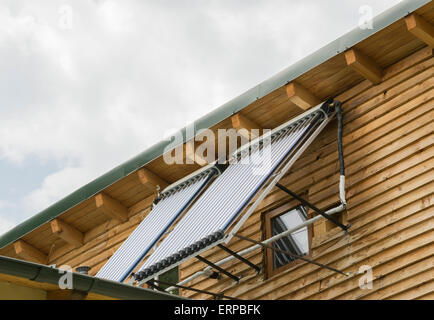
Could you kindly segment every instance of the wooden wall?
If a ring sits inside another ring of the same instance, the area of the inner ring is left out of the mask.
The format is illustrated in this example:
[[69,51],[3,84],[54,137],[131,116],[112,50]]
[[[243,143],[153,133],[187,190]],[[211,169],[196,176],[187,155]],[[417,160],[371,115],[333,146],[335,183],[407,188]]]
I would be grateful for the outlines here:
[[[433,162],[434,76],[432,49],[425,48],[385,70],[384,81],[373,87],[367,80],[336,97],[344,102],[344,148],[347,171],[347,186],[348,210],[343,219],[353,224],[349,234],[345,235],[337,229],[329,229],[323,221],[314,226],[313,259],[346,271],[357,272],[360,265],[372,265],[375,279],[373,290],[362,290],[358,288],[359,275],[347,278],[305,263],[300,264],[264,281],[264,274],[257,275],[242,263],[231,263],[226,266],[230,271],[244,277],[238,286],[226,278],[219,281],[202,277],[191,284],[195,287],[245,299],[325,299],[342,298],[346,299],[363,298],[371,299],[384,298],[434,298],[433,241]],[[337,202],[338,165],[336,139],[336,121],[332,121],[323,133],[294,165],[291,171],[281,182],[296,191],[308,195],[309,199],[320,207],[325,208]],[[75,249],[68,246],[56,248],[51,252],[49,264],[68,265],[74,268],[81,265],[92,266],[90,274],[94,275],[117,249],[149,211],[154,196],[150,196],[129,208],[129,220],[120,224],[109,221],[86,233],[85,245]],[[256,213],[251,216],[240,233],[258,240],[262,238],[260,216],[262,212],[288,200],[288,196],[277,190],[266,198]],[[204,265],[193,260],[180,266],[180,277],[184,278],[202,269]],[[215,262],[227,255],[221,250],[213,250],[204,256]],[[258,250],[250,255],[249,259],[258,265],[262,265],[263,253]],[[238,251],[250,245],[246,242],[234,240],[229,247]],[[208,296],[182,291],[183,295],[193,298],[210,298]]]
[[[347,176],[347,191],[348,209],[343,218],[353,226],[347,235],[338,228],[332,228],[323,220],[315,224],[312,248],[312,259],[354,274],[349,277],[334,273],[311,264],[301,263],[268,279],[264,279],[264,274],[257,275],[244,264],[235,261],[225,265],[228,270],[243,277],[239,285],[225,277],[219,281],[201,277],[189,284],[195,287],[244,299],[401,299],[434,298],[434,194],[434,146],[433,124],[434,114],[434,61],[431,48],[425,48],[385,70],[383,82],[373,87],[367,80],[341,94],[338,99],[344,102],[344,152]],[[322,208],[326,208],[338,201],[338,160],[336,140],[336,121],[332,121],[323,133],[296,163],[291,171],[281,182],[299,193],[306,192],[313,203]],[[290,200],[287,196],[278,190],[268,196],[242,229],[241,233],[259,241],[262,237],[260,213]],[[373,267],[373,289],[363,290],[359,288],[359,268],[362,264]],[[181,278],[185,278],[206,266],[193,259],[180,267]],[[263,262],[263,252],[258,250],[249,256],[249,260],[260,266]],[[231,249],[238,251],[251,245],[245,241],[233,240],[230,245]],[[205,256],[212,261],[217,261],[226,256],[221,250],[214,250]],[[197,299],[210,297],[182,290],[183,295]]]

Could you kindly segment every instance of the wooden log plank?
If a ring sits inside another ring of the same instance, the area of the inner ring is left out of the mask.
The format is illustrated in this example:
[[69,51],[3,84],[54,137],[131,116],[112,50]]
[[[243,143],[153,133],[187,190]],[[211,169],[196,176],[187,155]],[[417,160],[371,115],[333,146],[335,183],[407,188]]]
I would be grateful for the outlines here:
[[415,13],[414,13],[405,18],[407,29],[411,33],[432,48],[434,47],[434,26]]
[[[414,214],[419,210],[430,207],[428,202],[425,206],[425,200],[423,199],[412,203],[406,206],[407,202],[401,202],[402,207],[389,205],[385,207],[382,214],[379,214],[371,220],[366,219],[364,224],[359,223],[354,225],[352,229],[349,241],[335,243],[333,247],[329,247],[325,250],[321,249],[320,251],[316,250],[312,253],[316,260],[317,259],[328,256],[336,258],[337,254],[336,250],[340,250],[342,247],[347,246],[353,243],[359,245],[359,248],[355,248],[355,250],[362,250],[370,241],[365,241],[359,242],[361,238],[366,237],[373,233],[377,232],[386,226],[389,226],[384,231],[385,236],[388,236],[388,233],[392,234],[401,228],[405,228],[408,224],[408,218]],[[420,191],[415,193],[415,197],[408,198],[408,201],[416,201],[413,199],[424,195]],[[371,238],[379,240],[377,235]],[[392,227],[388,225],[395,223]],[[434,201],[434,196],[432,196],[432,201]],[[402,221],[403,219],[407,219],[406,221]],[[426,193],[428,191],[422,190]]]
[[[394,269],[398,270],[384,276],[381,270],[374,270],[375,274],[380,274],[381,278],[376,278],[373,282],[374,290],[360,290],[356,289],[347,291],[346,293],[337,297],[337,299],[347,300],[364,299],[374,299],[376,300],[385,299],[393,295],[395,291],[394,288],[399,287],[398,292],[401,291],[404,286],[398,284],[401,282],[428,270],[432,269],[434,265],[434,257],[431,256],[424,259],[423,257],[427,255],[427,250],[423,248],[409,254],[415,258],[408,260],[405,256],[395,260],[391,263],[395,264],[402,263]],[[417,259],[422,260],[415,263],[412,262]]]
[[365,78],[370,81],[374,84],[377,84],[381,82],[383,77],[383,71],[381,67],[374,61],[356,49],[353,48],[345,52],[345,57],[347,65],[357,72]]
[[102,241],[104,237],[109,237],[118,232],[125,229],[127,226],[136,225],[141,222],[148,212],[153,200],[153,196],[143,200],[134,207],[129,208],[129,220],[121,224],[116,220],[109,220],[89,231],[84,234],[84,241],[85,245],[81,248],[76,248],[71,245],[66,245],[56,249],[50,254],[49,261],[51,263],[55,263],[59,264],[58,259],[70,259],[75,255],[77,255],[91,247],[95,242]]
[[286,90],[288,98],[296,105],[303,110],[306,110],[317,105],[321,103],[321,100],[315,96],[315,95],[299,84],[294,81],[286,86]]
[[[395,86],[390,87],[387,91],[383,91],[377,95],[371,96],[369,100],[352,108],[347,102],[343,107],[344,109],[344,136],[345,136],[359,128],[362,123],[366,123],[358,120],[364,115],[373,110],[377,109],[377,112],[381,112],[388,107],[381,107],[386,103],[401,105],[407,102],[426,91],[432,88],[433,80],[432,74],[434,73],[434,67],[431,67],[410,78],[403,81]],[[413,94],[407,93],[407,91],[413,92]],[[401,99],[397,98],[402,95]],[[431,62],[430,60],[426,63]]]
[[166,181],[149,170],[145,168],[142,168],[137,171],[137,175],[139,180],[141,184],[145,186],[151,190],[157,192],[158,190],[162,190],[168,186],[169,185],[167,181]]
[[[427,293],[434,292],[434,281],[430,282],[434,277],[434,271],[432,267],[425,271],[408,278],[389,287],[385,290],[378,293],[376,292],[369,296],[361,298],[364,300],[370,300],[377,299],[400,300],[408,300],[416,298]],[[426,284],[430,284],[428,288],[425,287]]]
[[[421,91],[417,88],[417,92],[413,91],[412,87],[419,87],[418,85],[422,80],[422,82],[432,78],[432,72],[424,72],[416,76],[417,80],[412,79],[403,81],[403,79],[399,80],[403,83],[399,86],[405,90],[410,89],[413,94],[409,92],[405,93],[403,97],[399,98],[395,95],[389,97],[383,101],[383,104],[373,104],[372,100],[368,104],[363,103],[355,110],[358,112],[351,111],[356,107],[349,102],[345,103],[344,112],[344,140],[347,140],[346,136],[361,127],[381,116],[391,107],[393,109],[406,102],[416,98],[418,94],[423,94],[425,91],[430,89],[429,85]],[[292,171],[296,171],[301,165],[303,168],[312,163],[323,163],[323,161],[316,161],[322,159],[329,154],[336,150],[336,147],[332,145],[326,146],[317,146],[314,148],[306,150],[303,156],[294,165]],[[326,129],[323,135],[329,135],[336,137],[335,131]],[[373,88],[381,87],[386,90],[391,89],[382,86],[387,82],[383,82],[382,84]],[[390,101],[391,97],[396,97],[395,102]],[[385,98],[384,92],[383,90],[380,96]],[[434,59],[430,59],[428,62],[434,63]],[[344,141],[344,145],[347,147],[348,141]],[[403,73],[409,72],[414,69],[410,69]],[[316,150],[313,152],[309,150]],[[402,73],[398,76],[401,77]]]
[[[383,219],[387,219],[386,223],[395,222],[400,219],[400,218],[404,211],[405,214],[412,214],[420,210],[422,210],[434,204],[434,195],[430,194],[429,188],[434,186],[434,182],[415,189],[400,197],[395,198],[393,201],[385,203],[381,206],[356,220],[352,224],[352,232],[359,237],[366,232],[366,228],[359,231],[359,228],[363,228],[368,225],[376,225],[378,219],[378,223],[382,223]],[[321,238],[313,238],[313,250],[314,254],[319,254],[324,252],[330,250],[330,246],[334,246],[336,242],[342,237],[340,233],[332,234],[330,233]],[[389,217],[388,214],[392,212],[394,214]]]
[[425,295],[434,291],[434,285],[433,274],[434,272],[431,270],[424,274],[419,275],[416,279],[412,279],[410,283],[412,285],[412,289],[400,293],[390,298],[390,300],[412,300],[417,299],[421,296]]
[[239,113],[235,114],[231,118],[232,127],[241,135],[246,139],[249,141],[254,139],[261,135],[262,128],[255,122],[244,116]]
[[78,230],[74,227],[57,218],[50,222],[51,229],[53,233],[54,234],[68,243],[76,247],[83,245],[83,241],[84,237],[83,233]]
[[[316,268],[304,263],[298,267],[285,272],[285,275],[279,274],[278,276],[271,278],[264,282],[260,281],[255,282],[252,286],[240,287],[231,289],[225,293],[245,299],[268,299],[295,298],[290,296],[283,297],[283,295],[300,292],[303,288],[310,285],[312,293],[318,292],[318,281],[325,282],[330,276],[330,272],[319,270],[315,271]],[[339,251],[339,259],[335,261],[331,255],[328,259],[334,260],[333,264],[334,266],[347,271],[351,271],[356,268],[355,264],[364,264],[366,259],[377,254],[381,255],[382,250],[390,249],[393,254],[402,255],[406,252],[405,248],[407,244],[422,247],[429,241],[429,237],[432,236],[432,232],[427,234],[427,230],[421,222],[417,225],[423,229],[415,232],[417,233],[407,233],[415,228],[408,228],[399,232],[405,239],[398,237],[394,237],[390,243],[383,240],[374,245],[368,246],[369,252],[361,250],[359,256],[356,260],[349,260],[345,253],[348,250],[343,250]],[[376,259],[377,263],[381,264],[385,261],[381,259]],[[217,290],[216,286],[207,289]],[[345,281],[348,280],[345,276],[341,278]],[[429,214],[425,213],[424,220]],[[352,269],[345,269],[352,265]],[[393,255],[391,255],[389,259],[393,259]],[[329,260],[328,264],[332,264]],[[364,246],[368,245],[365,242]]]
[[346,104],[351,101],[361,103],[366,102],[366,95],[364,94],[369,92],[373,95],[377,94],[380,92],[378,87],[385,85],[390,87],[391,83],[390,78],[394,81],[400,77],[399,73],[407,73],[407,70],[429,59],[433,56],[433,52],[432,48],[426,47],[388,67],[384,71],[383,81],[380,85],[374,86],[372,84],[368,79],[344,92],[338,95],[336,99]]
[[[395,128],[403,125],[409,121],[416,119],[422,115],[424,111],[428,111],[429,105],[423,105],[414,112],[410,111],[408,115],[404,114],[405,119],[402,121],[396,121],[396,125],[385,128],[387,126],[381,126],[381,129],[376,133],[382,136],[386,134],[389,128],[393,130]],[[316,194],[323,191],[333,185],[337,184],[339,177],[335,174],[327,178],[319,181],[309,189],[310,196],[314,196]],[[389,157],[391,161],[395,162],[400,161],[395,157],[399,153],[405,153],[398,159],[402,159],[414,152],[419,151],[430,145],[422,143],[419,141],[414,142],[407,146],[403,146],[404,151],[398,150],[394,151],[394,156]],[[360,175],[361,170],[355,171],[356,167],[353,164],[349,166],[346,166],[348,178],[346,183],[349,187],[362,180],[363,176]],[[382,167],[380,164],[374,165],[368,162],[363,170],[363,171],[366,176],[374,175],[375,171],[373,168],[385,168],[387,164],[385,162]],[[424,139],[431,141],[430,137]],[[418,148],[414,147],[418,144]]]
[[[410,267],[415,264],[428,257],[427,246],[418,246],[416,243],[417,248],[412,250],[406,250],[404,247],[404,252],[400,253],[398,249],[404,246],[400,246],[387,251],[388,256],[379,259],[378,255],[369,258],[357,264],[354,269],[356,270],[362,265],[371,265],[374,278],[372,283],[373,288],[369,290],[360,290],[359,283],[360,276],[355,276],[347,280],[341,281],[334,283],[332,278],[321,281],[320,286],[320,292],[312,294],[313,291],[306,288],[307,290],[302,289],[298,293],[294,293],[294,297],[306,299],[320,299],[323,297],[326,299],[346,299],[342,293],[352,292],[348,299],[357,299],[361,296],[368,293],[373,293],[380,289],[384,283],[388,281],[393,282],[395,275],[401,275],[400,271],[405,270],[409,273],[413,272],[413,277],[427,269],[427,265],[423,264],[418,268],[424,270],[415,270]],[[368,264],[376,257],[375,265]],[[324,285],[330,282],[331,286]],[[428,248],[433,247],[428,244]]]
[[[372,163],[377,160],[382,158],[396,150],[400,149],[404,146],[425,136],[431,132],[431,127],[429,123],[421,128],[414,128],[421,124],[419,118],[411,125],[405,126],[396,131],[393,135],[397,137],[401,137],[401,139],[393,140],[397,138],[390,138],[394,142],[390,142],[389,139],[380,139],[373,144],[365,146],[356,153],[345,158],[346,164],[350,165],[354,163],[360,168],[354,168],[354,171],[362,170],[366,164]],[[328,177],[332,171],[337,169],[336,164],[333,164],[329,167],[323,168],[319,171],[311,170],[307,166],[305,174],[309,174],[311,176],[298,175],[298,172],[288,175],[281,180],[282,185],[290,185],[296,191],[314,184],[315,182]],[[257,210],[263,210],[271,205],[275,202],[288,196],[282,192],[272,192],[269,196],[262,201]],[[412,132],[408,132],[414,129],[416,130]],[[364,159],[365,163],[361,160]]]
[[[415,248],[422,247],[431,242],[431,238],[433,234],[428,227],[432,227],[433,219],[429,219],[398,233],[402,234],[403,238],[398,237],[390,239],[384,238],[380,242],[370,246],[354,255],[350,257],[345,257],[341,260],[330,264],[334,267],[349,272],[356,272],[358,269],[357,264],[368,264],[366,260],[380,253],[381,259],[377,256],[375,261],[369,260],[372,266],[387,262],[392,258],[387,258],[386,254],[390,254],[393,257],[403,254]],[[321,283],[328,277],[330,277],[330,272],[326,273],[320,270],[313,277],[308,274],[305,277],[290,283],[291,289],[288,282],[285,287],[279,287],[279,289],[263,295],[258,295],[257,298],[268,299],[298,299],[307,298],[309,293],[314,294],[318,292],[318,282],[321,278]],[[337,292],[333,290],[328,290],[320,293],[320,299],[327,299],[329,295],[333,295]],[[341,281],[348,281],[346,277],[342,276],[341,278],[335,277],[335,284]],[[242,295],[241,298],[246,299],[251,299],[251,294],[246,295]],[[329,285],[331,289],[332,282],[329,279]],[[347,268],[352,265],[351,269]],[[403,235],[407,233],[407,237]],[[290,292],[290,294],[283,294]],[[409,232],[411,230],[414,232]]]
[[[356,108],[360,109],[365,105],[364,109],[369,110],[373,109],[381,104],[376,101],[370,101],[375,97],[380,97],[385,95],[393,88],[400,93],[402,93],[402,85],[407,89],[424,80],[420,81],[421,74],[429,70],[434,64],[434,58],[430,58],[417,64],[406,70],[389,79],[384,81],[377,85],[370,88],[356,96],[344,102],[344,112],[348,112]],[[350,122],[355,119],[347,116],[344,120],[344,124]],[[432,73],[428,72],[429,74],[423,79],[427,79],[431,77]],[[363,114],[359,110],[358,115]],[[388,101],[383,99],[383,102]],[[388,98],[386,96],[382,98]],[[404,84],[406,81],[407,85]],[[367,111],[362,112],[366,113]]]
[[124,206],[117,200],[112,198],[104,193],[100,193],[95,196],[95,200],[96,206],[99,210],[110,218],[120,221],[126,221],[128,218],[128,209]]
[[[365,231],[354,236],[351,241],[339,241],[340,245],[329,248],[327,251],[319,254],[314,254],[314,259],[323,263],[329,264],[340,259],[345,258],[347,249],[341,250],[350,245],[356,245],[352,251],[355,252],[362,252],[367,246],[372,245],[376,242],[385,243],[384,239],[378,236],[382,233],[385,237],[390,237],[399,230],[408,228],[409,224],[409,219],[413,220],[413,223],[419,223],[424,219],[429,218],[429,212],[426,208],[424,213],[417,214],[420,218],[416,219],[413,213],[404,207],[400,210],[398,210],[396,214],[400,212],[401,218],[390,225],[390,221],[384,220],[389,217],[384,217],[381,219],[365,226],[365,230],[370,230],[371,234],[369,232]],[[309,279],[303,278],[312,273],[314,268],[310,265],[300,265],[270,279],[265,283],[256,284],[254,287],[257,287],[259,291],[267,292],[266,291],[265,287],[269,285],[277,289],[278,287],[275,282],[282,278],[283,281],[290,282],[292,277],[294,279],[300,278],[302,282],[302,287],[306,282]],[[365,239],[364,241],[360,241],[362,235]],[[418,210],[419,208],[416,204],[415,209]],[[386,209],[391,210],[390,206]],[[307,269],[306,274],[303,270]],[[294,285],[290,285],[291,289]],[[238,291],[244,290],[240,288]],[[314,278],[317,280],[316,275]]]
[[23,259],[27,261],[35,262],[41,264],[46,264],[47,260],[47,255],[43,253],[39,250],[31,245],[22,240],[17,240],[19,241],[14,242],[14,250],[16,255]]
[[[416,206],[412,205],[413,210],[409,211],[408,207],[403,207],[399,210],[392,205],[384,206],[384,209],[389,212],[397,210],[394,215],[400,214],[401,216],[394,224],[390,224],[390,219],[387,221],[383,220],[388,218],[388,216],[384,216],[373,220],[365,226],[363,232],[358,232],[352,231],[349,241],[341,237],[335,241],[333,245],[325,250],[319,252],[313,253],[313,257],[323,263],[327,264],[345,256],[346,250],[340,250],[340,249],[349,245],[353,246],[352,250],[355,252],[365,249],[366,245],[371,245],[381,240],[385,242],[382,237],[390,238],[394,234],[400,229],[409,227],[408,219],[421,222],[418,220],[414,220],[414,209],[420,210],[419,206],[417,201]],[[273,278],[276,279],[285,278],[285,281],[290,281],[289,275],[290,276],[295,278],[302,277],[312,271],[313,269],[307,265],[300,265],[292,270],[298,269],[300,271],[289,274],[290,271],[285,272]],[[309,271],[305,274],[302,270],[307,268]],[[422,189],[418,192],[422,191],[426,192],[426,189]],[[395,219],[399,218],[397,215]],[[409,200],[413,200],[414,197]],[[426,211],[428,209],[422,209]],[[413,218],[408,218],[410,216]]]
[[[82,255],[86,252],[99,245],[102,243],[106,244],[111,238],[115,243],[118,241],[123,241],[123,237],[125,231],[129,229],[131,233],[142,220],[147,213],[143,212],[132,217],[127,221],[121,224],[117,223],[114,227],[108,228],[101,233],[101,230],[96,230],[101,234],[96,237],[92,237],[92,239],[88,241],[85,241],[85,243],[82,247],[72,250],[64,251],[59,248],[59,253],[53,253],[53,259],[50,259],[50,262],[59,264],[67,264],[72,261],[77,257]],[[86,234],[85,237],[86,240]]]

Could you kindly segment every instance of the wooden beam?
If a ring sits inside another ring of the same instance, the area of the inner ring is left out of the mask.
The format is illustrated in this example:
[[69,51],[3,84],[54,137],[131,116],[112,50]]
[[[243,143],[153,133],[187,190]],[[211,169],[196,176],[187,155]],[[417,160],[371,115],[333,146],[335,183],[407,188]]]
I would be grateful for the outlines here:
[[39,250],[31,245],[27,243],[22,240],[19,240],[14,243],[14,248],[16,256],[17,255],[21,258],[28,261],[35,262],[41,264],[46,264],[48,259],[47,255],[43,253]]
[[145,168],[142,168],[138,170],[137,174],[140,182],[145,186],[151,189],[156,191],[159,187],[159,190],[163,190],[165,188],[169,185],[166,181],[155,174],[149,170]]
[[431,47],[434,47],[434,26],[428,22],[418,15],[413,13],[409,16],[405,18],[406,25],[408,31]]
[[305,88],[296,82],[292,82],[286,86],[287,95],[291,102],[292,102],[300,108],[306,110],[317,105],[321,103],[320,99],[319,99],[313,94]]
[[[262,129],[257,123],[242,115],[238,113],[231,117],[232,127],[238,132],[245,138],[249,140],[255,139],[257,137],[261,134]],[[256,132],[252,132],[252,129],[257,129]],[[246,130],[241,130],[241,129],[245,129]]]
[[195,163],[201,166],[204,166],[208,164],[207,160],[195,152],[196,148],[195,147],[195,143],[192,139],[191,141],[189,141],[184,145],[186,161],[187,164],[193,164]]
[[60,238],[64,240],[68,243],[76,247],[83,245],[83,241],[84,235],[78,230],[74,227],[56,218],[50,222],[52,232]]
[[104,193],[100,193],[95,196],[96,207],[109,217],[123,222],[128,219],[128,211],[126,207],[121,204],[118,200],[114,199]]
[[372,83],[377,84],[381,82],[383,77],[383,71],[381,67],[377,65],[377,63],[368,57],[364,55],[360,52],[353,48],[345,52],[346,64],[365,78],[372,82]]

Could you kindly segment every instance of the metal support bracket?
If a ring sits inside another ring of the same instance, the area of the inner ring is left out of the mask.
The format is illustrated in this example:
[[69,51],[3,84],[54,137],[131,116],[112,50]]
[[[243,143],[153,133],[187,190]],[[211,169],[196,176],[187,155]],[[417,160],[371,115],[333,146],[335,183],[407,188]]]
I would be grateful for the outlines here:
[[333,217],[327,214],[309,202],[298,195],[279,183],[277,183],[276,186],[283,191],[299,201],[302,204],[310,208],[339,227],[346,232],[350,228],[350,224],[346,225],[346,226],[341,223]]
[[240,279],[240,278],[232,274],[226,270],[208,260],[199,255],[197,255],[196,258],[201,261],[207,264],[213,268],[226,275],[234,280],[238,283]]
[[219,247],[233,256],[239,260],[246,264],[252,268],[259,274],[261,270],[261,268],[251,262],[237,253],[233,251],[225,246],[221,244],[219,244],[218,247]]
[[349,274],[334,268],[314,261],[307,258],[303,256],[298,255],[288,251],[277,248],[272,245],[265,244],[261,242],[236,234],[234,236],[239,238],[256,244],[268,249],[270,249],[274,251],[279,252],[294,258],[299,259],[318,266],[343,275],[348,276],[349,276]]

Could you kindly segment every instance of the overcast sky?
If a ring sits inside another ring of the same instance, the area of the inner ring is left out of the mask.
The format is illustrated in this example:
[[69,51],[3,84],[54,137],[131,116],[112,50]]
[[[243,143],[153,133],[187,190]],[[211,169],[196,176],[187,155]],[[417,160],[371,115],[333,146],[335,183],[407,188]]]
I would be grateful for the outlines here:
[[168,131],[181,128],[309,54],[356,27],[367,5],[371,6],[374,16],[401,1],[397,0],[250,0],[108,1],[36,1],[0,0],[0,235],[4,232],[107,171],[132,157],[163,138]]

